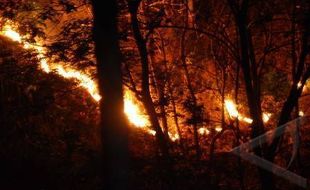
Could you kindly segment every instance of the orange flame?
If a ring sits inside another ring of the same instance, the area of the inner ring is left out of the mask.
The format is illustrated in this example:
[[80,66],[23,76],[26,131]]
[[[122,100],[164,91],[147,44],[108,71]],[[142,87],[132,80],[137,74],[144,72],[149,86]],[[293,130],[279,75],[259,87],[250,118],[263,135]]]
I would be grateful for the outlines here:
[[222,131],[222,127],[218,126],[215,128],[215,131],[220,132]]
[[263,122],[267,123],[269,120],[272,114],[270,113],[263,113],[262,118],[263,116]]
[[[0,32],[0,34],[12,40],[21,44],[26,49],[30,49],[36,51],[38,60],[40,61],[40,66],[41,70],[47,73],[53,71],[61,76],[65,78],[72,79],[78,81],[79,86],[85,89],[93,98],[97,102],[101,99],[96,82],[87,75],[79,71],[69,67],[64,67],[63,64],[49,63],[47,57],[45,56],[46,52],[41,43],[37,42],[33,44],[22,39],[26,38],[22,36],[14,29],[18,26],[11,21],[7,21]],[[141,111],[141,107],[138,105],[137,101],[132,93],[128,90],[126,90],[124,96],[124,112],[127,116],[130,123],[137,127],[142,128],[150,134],[154,136],[156,133],[154,130],[147,128],[150,124],[148,117]],[[179,139],[179,135],[169,133],[169,136],[172,141],[175,141]]]
[[[253,119],[246,117],[242,115],[238,112],[237,107],[233,101],[229,99],[227,99],[225,100],[225,104],[226,110],[227,110],[230,117],[230,118],[235,119],[237,119],[246,123],[251,124],[253,121]],[[263,118],[263,122],[267,123],[269,120],[272,114],[270,113],[263,113],[262,120]]]
[[[65,78],[72,79],[76,80],[80,86],[88,91],[88,92],[93,98],[97,102],[101,99],[96,82],[87,75],[79,71],[72,68],[66,67],[60,64],[53,63],[49,63],[45,55],[46,51],[40,43],[33,44],[28,42],[24,41],[24,37],[19,34],[19,33],[13,29],[16,28],[16,24],[12,23],[11,21],[7,21],[0,32],[0,34],[10,39],[23,45],[24,49],[30,49],[36,51],[37,57],[40,61],[40,67],[44,72],[48,73],[52,71],[56,72],[56,73]],[[134,96],[128,91],[126,91],[124,97],[125,100],[124,111],[128,118],[131,123],[138,127],[145,127],[150,125],[147,116],[143,114],[139,106],[134,103]],[[149,133],[155,135],[154,131],[150,130]]]
[[149,126],[150,124],[148,119],[146,115],[143,114],[137,104],[133,103],[136,101],[132,98],[135,97],[129,92],[131,91],[126,91],[124,97],[124,110],[125,112],[128,116],[129,121],[135,125],[135,126],[139,127],[143,128],[141,127]]
[[179,139],[179,135],[177,133],[173,134],[169,132],[168,133],[170,139],[172,139],[170,140],[174,142],[175,141]]
[[0,33],[2,35],[6,36],[6,37],[11,39],[12,40],[17,42],[22,43],[22,36],[21,38],[20,34],[13,30],[11,26],[6,24],[7,25],[3,26],[2,31]]
[[239,112],[237,110],[236,106],[232,100],[225,100],[225,106],[227,110],[230,117],[233,118],[237,118],[239,116]]
[[[49,63],[45,55],[46,51],[40,43],[32,44],[23,40],[25,38],[13,29],[18,27],[11,21],[7,21],[0,32],[0,35],[6,36],[8,38],[23,45],[24,49],[31,49],[37,51],[37,57],[40,61],[40,67],[44,72],[49,73],[53,71],[65,78],[72,79],[76,80],[81,87],[87,90],[94,100],[98,102],[102,98],[99,94],[98,89],[96,82],[87,75],[79,71],[72,68],[66,67],[60,64],[53,63]],[[129,121],[135,126],[140,128],[144,128],[149,134],[154,135],[157,133],[155,131],[147,128],[150,124],[148,117],[143,113],[137,103],[130,91],[126,90],[124,96],[124,111],[127,116]],[[225,102],[225,106],[231,118],[236,118],[250,124],[254,121],[250,118],[245,117],[240,114],[239,113],[236,106],[232,100],[227,99]],[[263,121],[268,122],[271,116],[271,113],[263,113]],[[209,130],[205,128],[201,128],[197,131],[201,134],[209,134]],[[172,141],[179,139],[179,135],[169,133],[169,136]],[[220,131],[222,128],[216,128],[216,131]]]
[[201,135],[207,135],[211,132],[206,128],[203,127],[198,129],[198,133]]

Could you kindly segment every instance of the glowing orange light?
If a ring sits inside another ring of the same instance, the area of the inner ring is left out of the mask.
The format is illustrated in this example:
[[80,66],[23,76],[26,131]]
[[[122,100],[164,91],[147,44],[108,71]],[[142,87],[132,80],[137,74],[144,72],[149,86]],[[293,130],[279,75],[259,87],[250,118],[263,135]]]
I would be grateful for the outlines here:
[[171,134],[169,131],[168,133],[169,137],[173,142],[179,139],[179,135],[177,134]]
[[268,122],[272,114],[270,113],[263,113],[263,117],[262,115],[263,119],[263,122],[266,122],[264,123]]
[[198,133],[201,135],[207,135],[211,132],[206,128],[202,128],[204,127],[198,129]]
[[239,112],[237,110],[236,106],[232,100],[225,100],[225,105],[230,117],[233,118],[237,118],[239,114]]
[[[228,99],[225,100],[225,105],[226,109],[228,112],[229,116],[233,119],[235,119],[235,118],[246,123],[251,124],[253,121],[253,119],[246,117],[242,115],[238,112],[237,107],[233,101]],[[270,113],[263,113],[262,118],[264,123],[268,122],[272,114]]]
[[141,109],[139,108],[137,104],[135,104],[133,98],[135,97],[128,91],[126,91],[124,97],[124,111],[125,113],[128,117],[129,121],[138,127],[142,127],[149,126],[150,124],[147,116],[142,113],[141,114]]
[[[33,44],[25,41],[23,41],[23,37],[13,28],[17,25],[9,21],[7,21],[0,32],[0,35],[6,36],[6,37],[23,45],[24,49],[30,49],[36,51],[38,60],[39,58],[40,67],[44,72],[49,73],[53,71],[61,76],[65,78],[72,79],[76,80],[81,87],[87,90],[90,95],[94,98],[94,100],[98,102],[101,99],[96,82],[90,77],[82,72],[69,67],[64,67],[63,64],[49,63],[48,59],[45,55],[46,51],[40,43]],[[133,96],[127,90],[124,97],[125,99],[124,111],[128,117],[129,121],[138,127],[146,127],[150,125],[147,117],[141,111],[139,106],[133,102]],[[151,130],[147,130],[150,134],[155,135],[155,131]]]
[[21,38],[20,34],[13,30],[11,26],[6,24],[7,25],[4,25],[1,32],[0,33],[0,34],[5,36],[16,42],[17,42],[21,43],[22,41],[22,36]]
[[152,135],[155,136],[156,135],[156,131],[149,129],[148,128],[147,132]]
[[215,128],[215,131],[219,132],[222,131],[222,128],[218,126],[218,127]]
[[226,109],[227,110],[230,117],[233,118],[237,118],[237,119],[245,122],[250,124],[254,121],[250,118],[245,117],[240,114],[239,113],[237,109],[237,107],[233,101],[228,99],[227,99],[224,101]]
[[297,88],[300,88],[302,85],[303,84],[299,81],[297,85]]
[[[0,34],[12,40],[21,44],[26,49],[34,50],[37,54],[41,70],[47,73],[49,73],[53,71],[63,77],[68,79],[72,79],[77,81],[79,86],[85,89],[91,95],[93,99],[97,102],[101,99],[96,82],[89,76],[82,72],[68,66],[64,67],[68,64],[62,64],[52,63],[46,56],[46,51],[41,43],[37,41],[36,43],[30,43],[24,40],[26,37],[21,35],[16,31],[17,25],[10,21],[6,21],[4,25],[0,30]],[[148,128],[150,124],[148,117],[144,114],[141,108],[138,104],[134,97],[129,90],[126,90],[124,96],[124,112],[127,116],[129,121],[135,126],[144,129],[148,133],[154,136],[157,133],[153,130]],[[179,139],[179,135],[175,134],[168,133],[171,140],[175,141]]]

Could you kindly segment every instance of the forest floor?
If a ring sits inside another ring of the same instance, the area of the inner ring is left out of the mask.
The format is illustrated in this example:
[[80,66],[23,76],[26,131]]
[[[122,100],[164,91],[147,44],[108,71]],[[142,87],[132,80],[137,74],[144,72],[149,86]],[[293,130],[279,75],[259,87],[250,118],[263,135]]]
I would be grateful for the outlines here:
[[[190,189],[235,190],[241,189],[242,182],[246,189],[256,190],[260,189],[259,180],[255,167],[245,162],[242,162],[243,174],[240,179],[240,172],[237,158],[229,153],[219,153],[212,164],[208,161],[178,160],[174,162],[173,166],[169,169],[162,166],[155,158],[143,159],[138,159],[132,160],[131,165],[132,168],[129,175],[129,189],[143,190],[146,189],[153,190],[163,189],[161,190],[171,189],[186,190]],[[23,160],[1,160],[1,189],[6,190],[33,189],[31,190],[81,190],[85,189],[90,190],[97,190],[101,189],[102,182],[102,178],[100,174],[100,158],[95,158],[94,160],[90,160],[79,166],[71,162],[63,162],[59,165],[48,165],[41,163]],[[296,186],[280,178],[276,178],[276,183],[279,189],[296,189]],[[305,177],[309,177],[310,165],[304,164],[302,170],[295,170],[295,172],[301,173]]]

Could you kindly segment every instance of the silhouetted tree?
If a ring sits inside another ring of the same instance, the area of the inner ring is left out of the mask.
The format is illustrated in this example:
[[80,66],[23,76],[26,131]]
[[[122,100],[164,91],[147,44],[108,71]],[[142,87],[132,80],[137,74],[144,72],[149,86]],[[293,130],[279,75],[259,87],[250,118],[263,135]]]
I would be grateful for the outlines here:
[[93,0],[94,25],[93,32],[95,44],[95,51],[97,62],[97,68],[99,83],[99,87],[100,93],[103,97],[100,103],[102,136],[103,162],[103,171],[104,189],[126,189],[128,180],[128,154],[127,125],[123,110],[123,94],[122,85],[121,62],[121,55],[118,42],[117,27],[117,2],[114,0],[103,2],[99,0]]
[[131,22],[133,33],[139,52],[141,60],[142,76],[141,75],[142,89],[142,101],[147,113],[149,115],[152,126],[156,132],[156,137],[159,147],[164,159],[168,160],[169,153],[167,141],[163,132],[160,125],[151,95],[150,90],[149,77],[150,73],[149,68],[149,64],[147,46],[147,39],[144,38],[140,30],[139,23],[137,16],[138,10],[141,0],[129,0],[128,3],[129,10],[131,17]]

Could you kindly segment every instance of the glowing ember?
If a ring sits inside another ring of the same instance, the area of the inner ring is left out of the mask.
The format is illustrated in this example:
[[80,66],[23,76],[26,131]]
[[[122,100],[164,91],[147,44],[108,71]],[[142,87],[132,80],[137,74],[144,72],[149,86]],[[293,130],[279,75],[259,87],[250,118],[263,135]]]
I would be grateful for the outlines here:
[[177,134],[172,134],[169,132],[168,134],[170,139],[174,142],[175,141],[179,139],[179,135]]
[[242,118],[242,122],[243,121],[247,123],[250,124],[254,121],[250,118]]
[[263,119],[263,122],[266,122],[264,123],[268,122],[272,114],[270,113],[263,113],[263,117],[262,115]]
[[222,131],[222,128],[220,127],[216,127],[215,130],[215,131],[219,132]]
[[202,135],[207,135],[211,132],[206,128],[199,128],[198,131],[199,134]]
[[[307,88],[308,84],[308,82],[307,80],[303,87],[302,92],[306,92],[308,87]],[[302,86],[302,82],[300,80],[297,85],[297,87],[299,90]]]
[[156,135],[156,131],[149,129],[148,128],[147,132],[152,135],[155,136]]
[[300,88],[302,85],[303,84],[299,81],[297,85],[297,88]]

